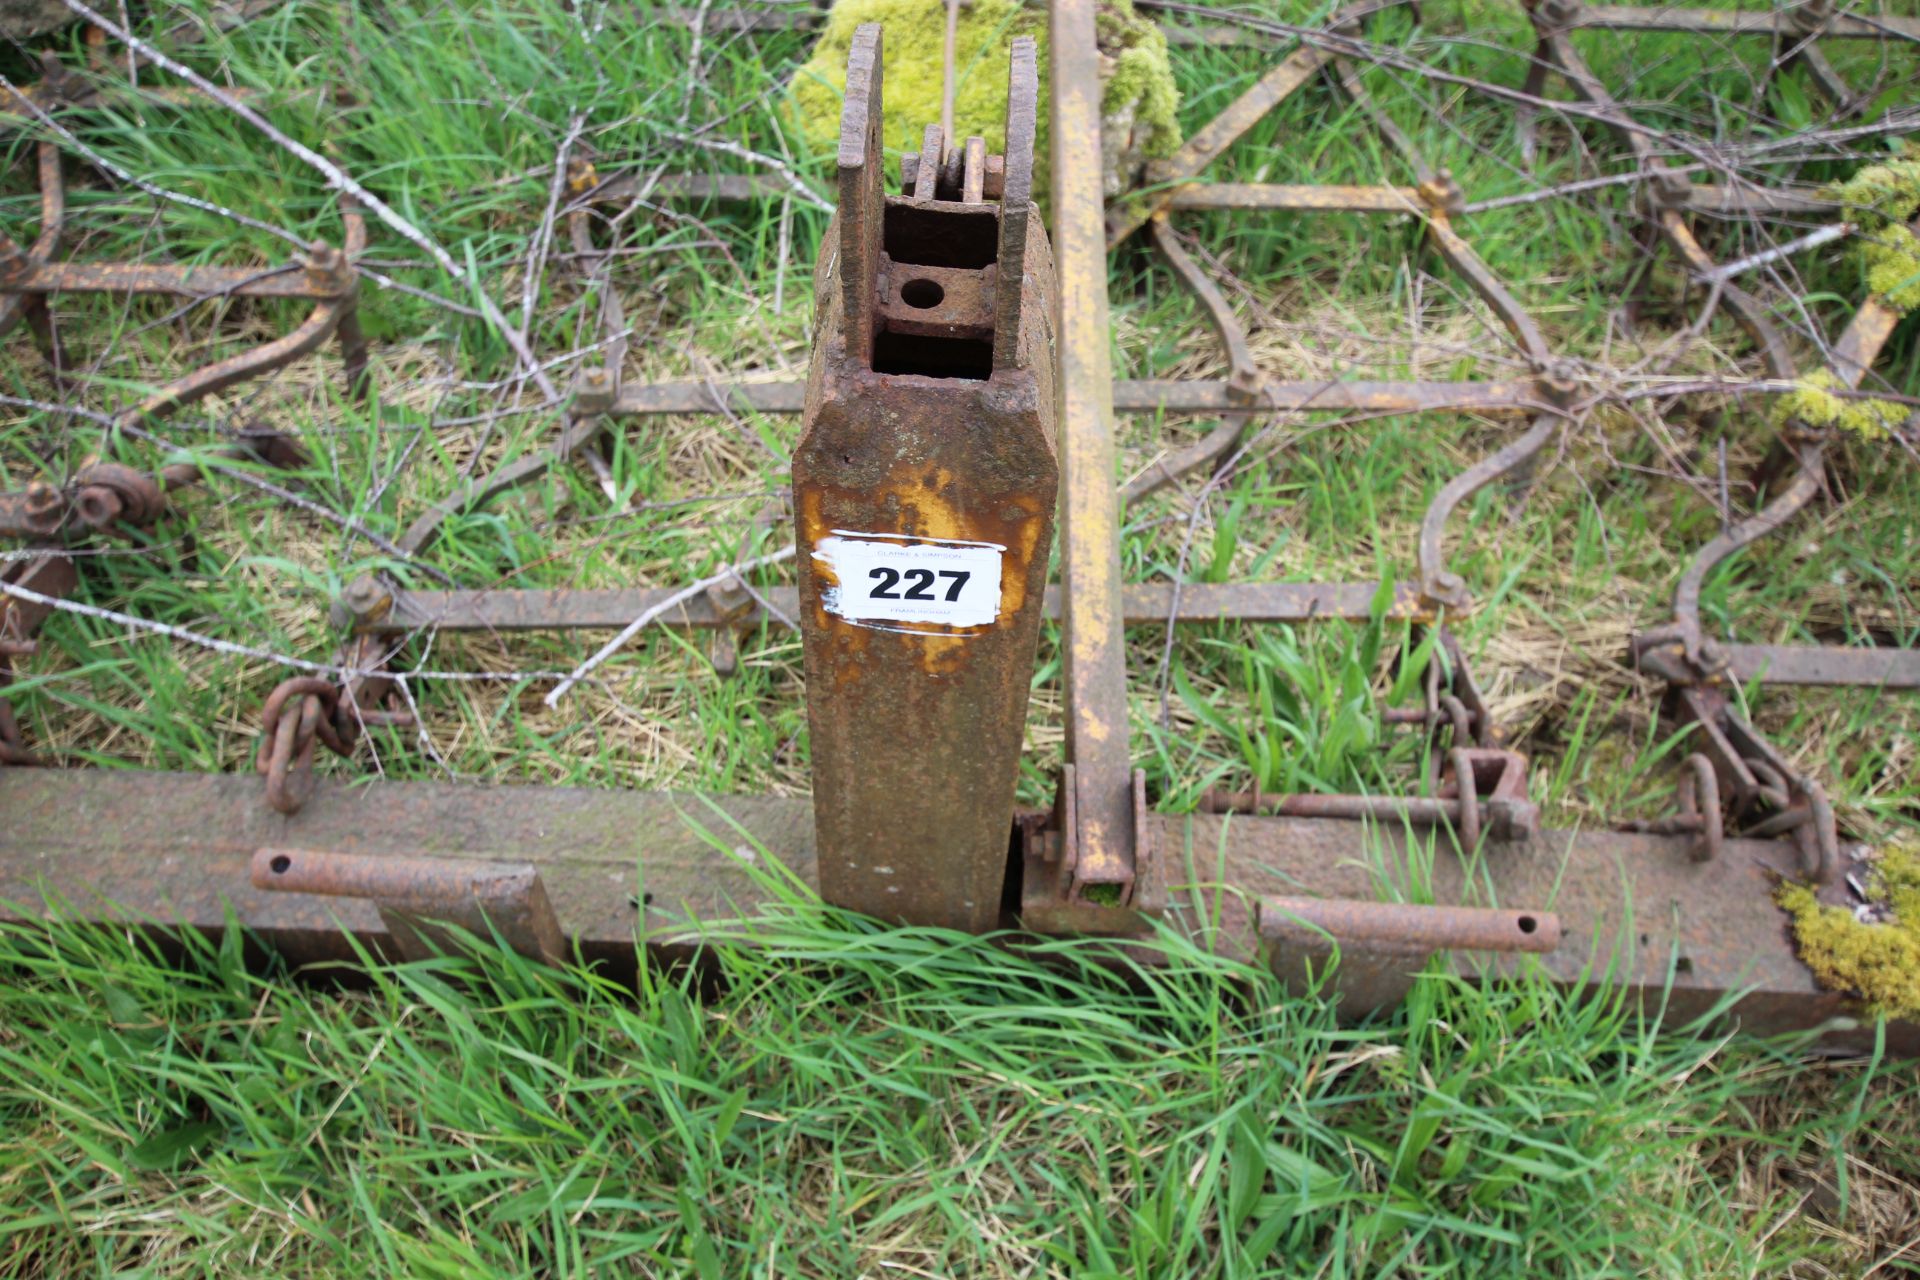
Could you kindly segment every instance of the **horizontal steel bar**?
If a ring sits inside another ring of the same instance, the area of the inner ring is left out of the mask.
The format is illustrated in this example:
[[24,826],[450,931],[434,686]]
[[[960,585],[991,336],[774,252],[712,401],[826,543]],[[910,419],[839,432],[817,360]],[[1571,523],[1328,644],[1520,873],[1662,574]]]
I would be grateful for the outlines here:
[[1251,183],[1193,183],[1176,188],[1169,205],[1174,210],[1261,210],[1419,213],[1427,207],[1415,187],[1302,185]]
[[27,293],[48,294],[66,292],[153,294],[193,297],[238,296],[288,298],[321,301],[342,297],[351,279],[317,279],[306,266],[298,264],[269,268],[238,268],[210,266],[117,263],[33,262],[23,255],[8,259],[0,258],[0,293]]
[[1256,922],[1263,937],[1321,935],[1342,946],[1371,945],[1420,951],[1455,950],[1546,953],[1556,950],[1562,939],[1561,922],[1553,912],[1463,907],[1290,896],[1260,898]]
[[1712,185],[1693,185],[1688,192],[1684,207],[1690,211],[1711,215],[1729,215],[1771,213],[1796,213],[1819,214],[1830,213],[1839,207],[1838,202],[1822,195],[1819,189],[1802,187],[1761,188],[1752,186]]
[[[773,175],[749,174],[674,173],[660,175],[650,187],[651,195],[658,199],[744,203],[775,201],[797,194],[791,184]],[[610,180],[595,189],[592,198],[594,202],[620,203],[640,195],[647,188],[644,178],[627,173]]]
[[1909,689],[1920,688],[1920,650],[1885,647],[1796,646],[1731,644],[1725,646],[1729,656],[1729,674],[1743,682],[1757,680],[1770,685],[1807,686],[1858,686]]
[[[1235,397],[1225,380],[1114,380],[1114,409],[1125,413],[1310,412],[1389,414],[1437,411],[1516,413],[1536,411],[1543,406],[1532,380],[1489,382],[1409,381],[1309,381],[1264,383],[1263,398],[1251,405]],[[799,413],[805,398],[805,382],[796,380],[760,382],[669,382],[623,386],[610,412],[616,416],[722,412],[719,406],[765,413]]]
[[[494,632],[622,628],[679,593],[675,588],[398,591],[385,615],[359,628],[366,634],[400,634],[426,629]],[[1366,621],[1379,584],[1363,583],[1245,583],[1181,585],[1176,612],[1173,583],[1127,584],[1121,595],[1123,622],[1128,625],[1164,624],[1171,614],[1180,624],[1225,621],[1261,622]],[[740,613],[723,616],[706,594],[687,600],[658,619],[658,626],[709,629],[725,626],[750,627],[781,620],[753,600]],[[1396,586],[1385,616],[1391,620],[1422,621],[1432,618],[1412,586]],[[793,619],[799,606],[792,586],[758,588],[763,600],[786,619]],[[1059,587],[1047,587],[1043,616],[1059,620]]]
[[[821,23],[822,10],[811,7],[789,7],[778,9],[716,8],[703,11],[681,7],[665,10],[667,20],[691,26],[697,16],[704,31],[770,33],[813,30]],[[1202,24],[1191,26],[1168,24],[1161,28],[1169,44],[1175,47],[1204,46],[1219,47],[1258,46],[1268,42],[1268,38],[1245,28],[1226,24]],[[1142,8],[1155,8],[1150,0],[1143,0]]]
[[[1668,6],[1646,7],[1624,6],[1585,6],[1578,9],[1572,23],[1576,28],[1682,32],[1715,35],[1779,35],[1791,37],[1806,35],[1778,10],[1722,10]],[[1864,16],[1836,13],[1819,32],[1819,38],[1920,39],[1920,18]]]
[[[62,914],[218,932],[234,917],[295,960],[351,958],[341,930],[377,945],[388,940],[378,908],[369,901],[261,891],[251,885],[249,859],[261,848],[521,863],[538,870],[562,930],[587,958],[631,974],[636,939],[665,956],[680,955],[789,893],[784,871],[808,886],[817,883],[811,805],[806,799],[413,783],[350,786],[323,780],[301,813],[286,819],[264,806],[254,777],[9,769],[0,774],[0,919],[38,919],[49,896]],[[1474,978],[1535,964],[1556,985],[1586,991],[1606,972],[1654,1014],[1677,1022],[1708,1012],[1721,1001],[1755,1032],[1821,1028],[1832,1046],[1871,1049],[1875,1028],[1839,995],[1822,990],[1795,956],[1785,918],[1771,900],[1773,884],[1798,858],[1790,843],[1729,839],[1719,861],[1693,863],[1687,838],[1586,830],[1543,832],[1524,852],[1481,860],[1471,877],[1450,853],[1409,859],[1404,832],[1350,822],[1275,818],[1150,815],[1146,821],[1170,891],[1166,920],[1220,953],[1247,960],[1262,956],[1256,902],[1266,896],[1409,900],[1416,889],[1408,864],[1423,866],[1421,895],[1444,907],[1515,903],[1559,916],[1564,942],[1540,957],[1455,954],[1446,962]],[[1920,1025],[1898,1021],[1886,1028],[1889,1051],[1920,1055]],[[1345,955],[1367,957],[1368,943],[1353,942]],[[1139,963],[1165,953],[1142,949]]]

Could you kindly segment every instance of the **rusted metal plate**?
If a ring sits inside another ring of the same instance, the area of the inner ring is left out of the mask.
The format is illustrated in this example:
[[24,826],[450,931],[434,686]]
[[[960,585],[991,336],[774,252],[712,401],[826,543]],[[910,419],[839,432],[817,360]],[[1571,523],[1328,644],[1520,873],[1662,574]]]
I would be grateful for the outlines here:
[[[349,788],[325,781],[300,815],[286,819],[259,806],[255,780],[246,777],[0,769],[0,919],[37,919],[51,894],[66,912],[219,933],[229,905],[240,921],[297,959],[348,958],[342,927],[369,943],[385,935],[371,902],[255,890],[249,862],[259,848],[525,864],[540,871],[560,926],[590,960],[630,969],[637,940],[667,955],[686,955],[706,929],[752,915],[777,899],[768,871],[790,871],[801,885],[817,885],[811,807],[805,799],[406,783]],[[1147,819],[1172,898],[1165,919],[1225,955],[1261,960],[1261,898],[1393,899],[1557,915],[1561,945],[1541,957],[1457,955],[1452,963],[1469,976],[1498,976],[1537,962],[1557,985],[1594,990],[1609,973],[1656,1016],[1678,1023],[1714,1008],[1723,998],[1750,1031],[1826,1028],[1824,1042],[1836,1048],[1870,1049],[1874,1030],[1842,996],[1820,989],[1792,952],[1787,919],[1771,901],[1772,886],[1796,855],[1776,842],[1728,839],[1718,861],[1693,862],[1688,837],[1553,831],[1484,856],[1470,880],[1453,856],[1410,859],[1427,870],[1416,886],[1403,830],[1352,822],[1278,818],[1154,815]],[[1887,1029],[1892,1052],[1920,1056],[1920,1026],[1896,1022]],[[1354,939],[1350,959],[1405,957],[1405,949]],[[1142,962],[1162,963],[1164,952],[1142,950]]]
[[[1053,359],[1046,315],[1052,268],[1044,230],[1031,211],[934,199],[935,162],[923,158],[915,197],[887,198],[882,185],[879,27],[862,26],[852,49],[840,152],[841,208],[815,278],[821,288],[803,436],[792,460],[797,561],[822,891],[833,902],[887,918],[980,931],[998,918],[1017,773],[1060,480],[1052,419]],[[1032,124],[1032,43],[1016,40],[1010,94]],[[1028,189],[1031,139],[1007,155],[1008,200]],[[944,323],[915,322],[910,314],[935,315],[955,295],[973,299]],[[1013,228],[1022,234],[1019,256],[1001,264]],[[927,134],[926,155],[936,158],[942,141],[937,127]]]

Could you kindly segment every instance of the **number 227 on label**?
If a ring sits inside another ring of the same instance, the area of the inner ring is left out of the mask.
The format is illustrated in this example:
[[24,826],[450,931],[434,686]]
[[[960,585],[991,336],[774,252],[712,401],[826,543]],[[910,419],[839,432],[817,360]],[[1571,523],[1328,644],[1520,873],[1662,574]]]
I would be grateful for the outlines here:
[[996,620],[999,607],[1003,548],[997,544],[941,540],[892,540],[883,535],[840,533],[817,542],[812,557],[831,570],[839,585],[822,592],[827,610],[853,622],[929,623],[957,627],[988,625]]

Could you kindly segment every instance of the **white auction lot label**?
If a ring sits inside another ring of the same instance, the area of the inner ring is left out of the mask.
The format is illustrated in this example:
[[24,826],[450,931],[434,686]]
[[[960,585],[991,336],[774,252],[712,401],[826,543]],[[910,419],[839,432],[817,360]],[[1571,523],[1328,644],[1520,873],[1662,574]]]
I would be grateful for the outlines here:
[[835,530],[833,536],[820,539],[811,554],[837,577],[839,585],[822,591],[825,609],[849,621],[864,624],[933,624],[958,628],[994,624],[999,613],[1003,548],[1002,544]]

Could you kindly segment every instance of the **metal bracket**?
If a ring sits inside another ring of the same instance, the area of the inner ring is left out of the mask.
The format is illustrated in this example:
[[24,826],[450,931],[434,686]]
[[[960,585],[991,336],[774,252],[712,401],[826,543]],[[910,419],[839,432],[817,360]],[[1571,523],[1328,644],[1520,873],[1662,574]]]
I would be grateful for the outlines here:
[[1255,923],[1269,968],[1296,990],[1310,987],[1314,975],[1337,963],[1339,1001],[1349,1015],[1389,1007],[1403,1000],[1428,962],[1439,952],[1550,953],[1559,947],[1562,933],[1559,917],[1553,912],[1424,905],[1297,897],[1262,897],[1255,902]]
[[515,952],[553,966],[565,961],[569,950],[538,871],[530,865],[479,860],[367,855],[268,847],[255,850],[249,868],[252,885],[260,890],[367,899],[376,906],[397,950],[404,959],[416,960],[447,952],[451,939],[444,926],[455,926],[481,939],[496,935]]

